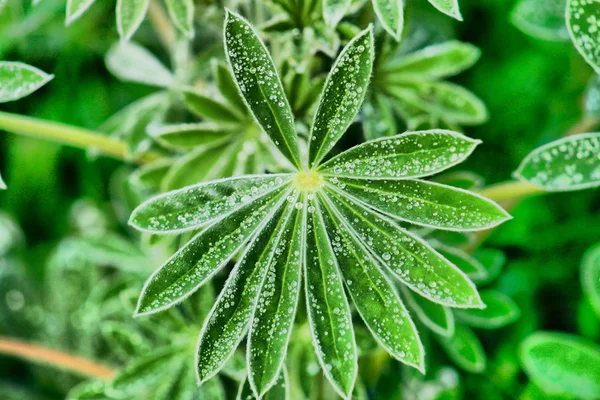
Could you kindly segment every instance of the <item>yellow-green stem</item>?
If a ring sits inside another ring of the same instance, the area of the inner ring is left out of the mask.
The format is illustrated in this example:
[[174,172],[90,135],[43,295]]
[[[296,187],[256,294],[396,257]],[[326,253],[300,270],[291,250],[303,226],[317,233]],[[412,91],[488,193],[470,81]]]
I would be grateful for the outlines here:
[[489,186],[480,191],[481,195],[495,201],[502,201],[516,199],[538,194],[544,193],[544,190],[534,185],[527,182],[518,181],[514,180],[500,183]]
[[[54,141],[62,144],[84,149],[94,149],[104,155],[122,160],[128,161],[127,154],[127,145],[123,142],[100,133],[82,128],[55,122],[4,112],[0,112],[0,130],[4,130],[12,133],[41,139]],[[149,152],[140,155],[134,162],[141,164],[157,160],[160,156],[157,154]]]

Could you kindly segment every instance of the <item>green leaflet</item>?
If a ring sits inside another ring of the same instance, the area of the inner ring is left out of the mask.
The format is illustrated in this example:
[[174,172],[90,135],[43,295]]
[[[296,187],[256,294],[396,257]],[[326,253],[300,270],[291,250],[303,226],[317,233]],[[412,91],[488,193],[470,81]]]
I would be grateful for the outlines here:
[[516,178],[529,182],[542,188],[547,191],[569,191],[596,187],[600,185],[600,145],[600,133],[584,133],[563,138],[537,148],[524,159],[514,174]]
[[108,70],[116,77],[123,81],[140,83],[160,87],[169,87],[173,84],[175,79],[173,75],[155,56],[142,46],[130,41],[120,41],[112,46],[107,53],[105,57],[105,63]]
[[595,399],[600,397],[600,349],[598,345],[575,336],[556,332],[536,332],[525,339],[521,346],[520,357],[525,371],[531,380],[544,389],[545,395],[559,395],[584,399]]
[[216,100],[212,97],[201,93],[194,89],[187,89],[183,91],[184,101],[189,110],[205,120],[223,123],[233,123],[237,121],[241,121],[244,117],[241,113],[240,115],[235,108],[233,109],[226,104]]
[[332,158],[318,168],[324,175],[333,175],[339,178],[346,177],[364,179],[402,179],[423,177],[442,171],[465,160],[480,142],[451,131],[437,130],[406,133],[391,137],[378,139],[355,146],[341,154]]
[[328,180],[334,185],[365,203],[370,207],[400,220],[423,226],[439,229],[463,231],[480,230],[493,227],[509,219],[509,215],[497,204],[474,193],[431,182],[416,180],[362,180],[334,177]]
[[117,0],[116,15],[117,29],[122,40],[129,40],[138,29],[145,17],[149,4],[150,0]]
[[332,204],[327,201],[325,196],[320,196],[321,210],[332,248],[348,291],[356,308],[369,329],[381,345],[395,358],[402,362],[419,370],[424,373],[424,350],[416,329],[397,293],[391,283],[379,268],[375,260],[355,235],[351,227],[339,216]]
[[7,189],[6,183],[4,181],[1,175],[0,176],[0,190],[4,190]]
[[373,7],[378,19],[381,23],[386,31],[396,39],[396,41],[399,41],[403,31],[404,21],[403,6],[404,0],[372,0]]
[[362,109],[363,119],[363,128],[366,140],[371,140],[386,136],[392,136],[396,134],[396,124],[394,111],[391,103],[388,98],[381,94],[377,93],[369,93]]
[[236,107],[239,112],[245,114],[247,111],[247,107],[243,99],[231,73],[226,64],[213,59],[212,62],[213,75],[215,80],[215,84],[219,92],[227,101],[229,103]]
[[425,242],[401,228],[392,221],[369,210],[365,205],[347,197],[342,193],[336,190],[335,192],[329,191],[328,196],[340,213],[363,243],[373,254],[378,259],[380,264],[386,267],[404,284],[421,295],[439,304],[454,307],[481,307],[482,303],[475,287],[465,274],[438,253]]
[[489,248],[483,248],[475,251],[473,255],[486,270],[486,276],[478,279],[478,284],[485,284],[494,281],[499,275],[506,261],[506,255],[500,250]]
[[331,28],[335,28],[344,16],[348,10],[351,4],[351,0],[322,0],[323,15],[324,19],[327,25]]
[[296,219],[293,217],[297,196],[290,196],[292,201],[288,201],[285,207],[278,203],[277,210],[269,218],[262,229],[251,242],[241,259],[236,265],[204,324],[198,340],[196,363],[199,381],[206,381],[218,372],[237,347],[245,335],[256,309],[261,305],[258,300],[269,269],[281,262],[287,262],[286,257],[281,257],[280,246],[284,245],[293,231],[287,229],[288,221]]
[[27,96],[37,90],[55,77],[46,73],[34,67],[18,62],[0,61],[0,103],[17,100]]
[[600,15],[600,2],[593,0],[567,0],[566,21],[570,36],[577,49],[587,62],[595,69],[597,73],[600,73],[600,53],[599,48],[600,38],[600,34],[597,28],[596,22]]
[[248,379],[244,379],[240,387],[235,400],[285,400],[290,398],[290,392],[288,380],[288,376],[286,368],[284,367],[276,378],[276,380],[269,390],[259,397],[258,398],[252,389]]
[[437,334],[440,335],[449,337],[453,335],[455,326],[454,315],[449,308],[433,302],[421,296],[414,294],[403,286],[401,286],[402,293],[410,309],[413,310],[421,322],[427,327]]
[[277,251],[277,262],[271,263],[267,272],[267,276],[258,299],[258,306],[255,311],[248,337],[247,355],[248,375],[248,381],[254,392],[261,396],[266,393],[281,375],[281,368],[284,362],[296,312],[301,284],[301,272],[302,260],[305,246],[306,220],[306,200],[303,199],[303,206],[302,211],[295,211],[285,227]]
[[581,266],[581,280],[583,292],[592,306],[592,307],[600,319],[600,245],[596,245],[589,249],[588,249],[584,255]]
[[428,0],[432,5],[440,11],[460,21],[463,21],[459,8],[458,0]]
[[481,176],[469,171],[457,171],[443,174],[435,177],[434,179],[436,182],[451,186],[456,187],[470,191],[480,191],[484,187],[485,181]]
[[352,393],[357,375],[357,352],[349,306],[345,295],[338,265],[324,223],[320,208],[316,200],[312,198],[309,202],[310,213],[308,217],[306,238],[306,258],[304,262],[304,270],[307,310],[313,338],[313,343],[320,363],[324,373],[335,389],[342,397],[346,398]]
[[352,39],[339,55],[326,80],[314,119],[309,139],[309,167],[317,165],[323,159],[345,132],[348,127],[354,120],[364,99],[371,74],[374,56],[372,28],[368,28]]
[[137,229],[154,233],[163,232],[179,232],[198,228],[209,221],[235,210],[259,197],[279,189],[290,180],[290,175],[268,175],[247,176],[235,178],[228,178],[199,184],[163,194],[152,198],[143,203],[132,212],[129,223]]
[[274,212],[280,207],[283,189],[280,188],[246,204],[230,214],[214,223],[193,238],[148,278],[139,299],[136,314],[139,315],[152,313],[165,309],[182,300],[194,292],[215,273],[226,264],[264,223],[263,220],[269,220]]
[[486,355],[478,338],[469,328],[460,324],[456,324],[453,336],[449,337],[437,336],[439,342],[447,353],[448,357],[460,367],[468,372],[477,373],[482,373],[486,366]]
[[569,40],[569,34],[568,29],[565,23],[565,12],[567,0],[519,0],[513,9],[511,15],[511,20],[513,24],[525,33],[531,36],[545,40],[562,41]]
[[516,321],[520,315],[520,309],[511,298],[500,292],[493,290],[486,290],[479,293],[486,308],[479,310],[456,310],[456,316],[463,322],[473,327],[487,329],[497,329],[512,323]]
[[432,45],[403,57],[400,60],[385,66],[385,73],[392,75],[399,75],[424,77],[428,79],[441,79],[453,76],[471,67],[477,62],[481,55],[481,51],[476,47],[470,44],[457,41],[448,41],[443,43]]
[[293,115],[275,66],[265,46],[249,23],[237,14],[227,10],[224,31],[226,56],[240,91],[248,107],[261,127],[270,137],[277,147],[290,162],[299,169],[301,168],[300,153]]
[[184,149],[185,150],[200,146],[212,145],[231,140],[234,132],[233,127],[209,122],[203,122],[199,123],[188,123],[172,125],[164,125],[154,128],[150,132],[153,138],[163,146],[169,148],[176,150]]
[[194,11],[194,4],[193,0],[165,0],[170,17],[174,24],[186,37],[190,39],[194,37],[194,29],[193,25]]
[[67,0],[66,17],[66,25],[69,25],[83,15],[96,0]]
[[447,259],[455,265],[472,280],[477,283],[488,280],[487,269],[474,257],[460,249],[455,247],[446,246],[439,243],[434,243],[434,247]]
[[130,325],[120,322],[110,321],[102,325],[102,333],[110,347],[120,358],[126,361],[138,354],[146,354],[151,348],[149,341],[135,329],[133,329]]
[[111,398],[105,393],[106,389],[106,383],[101,381],[84,381],[70,390],[67,396],[66,400],[108,400]]

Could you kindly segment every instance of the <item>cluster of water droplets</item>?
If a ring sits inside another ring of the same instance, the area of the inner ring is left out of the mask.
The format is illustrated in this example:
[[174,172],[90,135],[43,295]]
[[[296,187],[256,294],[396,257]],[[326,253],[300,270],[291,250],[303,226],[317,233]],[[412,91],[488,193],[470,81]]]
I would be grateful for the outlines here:
[[600,48],[599,44],[600,38],[600,4],[595,0],[573,0],[568,2],[567,17],[567,21],[571,31],[575,44],[591,63],[598,66],[600,59]]

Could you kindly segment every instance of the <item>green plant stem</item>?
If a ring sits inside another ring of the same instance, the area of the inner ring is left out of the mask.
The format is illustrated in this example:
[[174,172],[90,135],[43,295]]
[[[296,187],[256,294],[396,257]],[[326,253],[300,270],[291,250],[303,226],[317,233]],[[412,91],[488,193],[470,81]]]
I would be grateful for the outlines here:
[[[94,149],[104,155],[114,158],[126,161],[130,161],[126,154],[128,154],[127,145],[121,141],[91,130],[55,122],[48,121],[16,114],[4,112],[0,112],[0,130],[5,130],[12,133],[41,139],[54,141],[62,144],[84,149]],[[149,163],[161,157],[156,153],[148,152],[141,155],[133,161],[139,164]]]
[[9,355],[22,359],[34,362],[53,366],[60,369],[68,371],[80,376],[88,377],[105,380],[112,378],[116,372],[111,368],[95,362],[68,354],[63,352],[16,340],[10,338],[0,337],[0,354]]
[[492,185],[485,188],[480,191],[481,195],[490,199],[498,202],[517,199],[530,196],[532,195],[544,193],[544,190],[530,183],[514,180],[504,182]]

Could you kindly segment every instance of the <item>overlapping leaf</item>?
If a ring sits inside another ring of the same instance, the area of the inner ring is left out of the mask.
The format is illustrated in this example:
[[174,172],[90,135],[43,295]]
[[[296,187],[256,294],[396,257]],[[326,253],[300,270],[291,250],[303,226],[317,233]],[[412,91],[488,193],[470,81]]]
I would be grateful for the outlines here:
[[54,77],[34,67],[18,62],[0,61],[0,103],[12,101],[20,99],[34,92],[51,80]]
[[577,49],[587,62],[598,72],[600,72],[600,34],[598,30],[597,21],[600,16],[600,3],[594,0],[567,0],[566,21],[570,36]]
[[146,15],[150,0],[117,0],[116,11],[117,29],[122,39],[129,40],[135,33],[143,21]]

